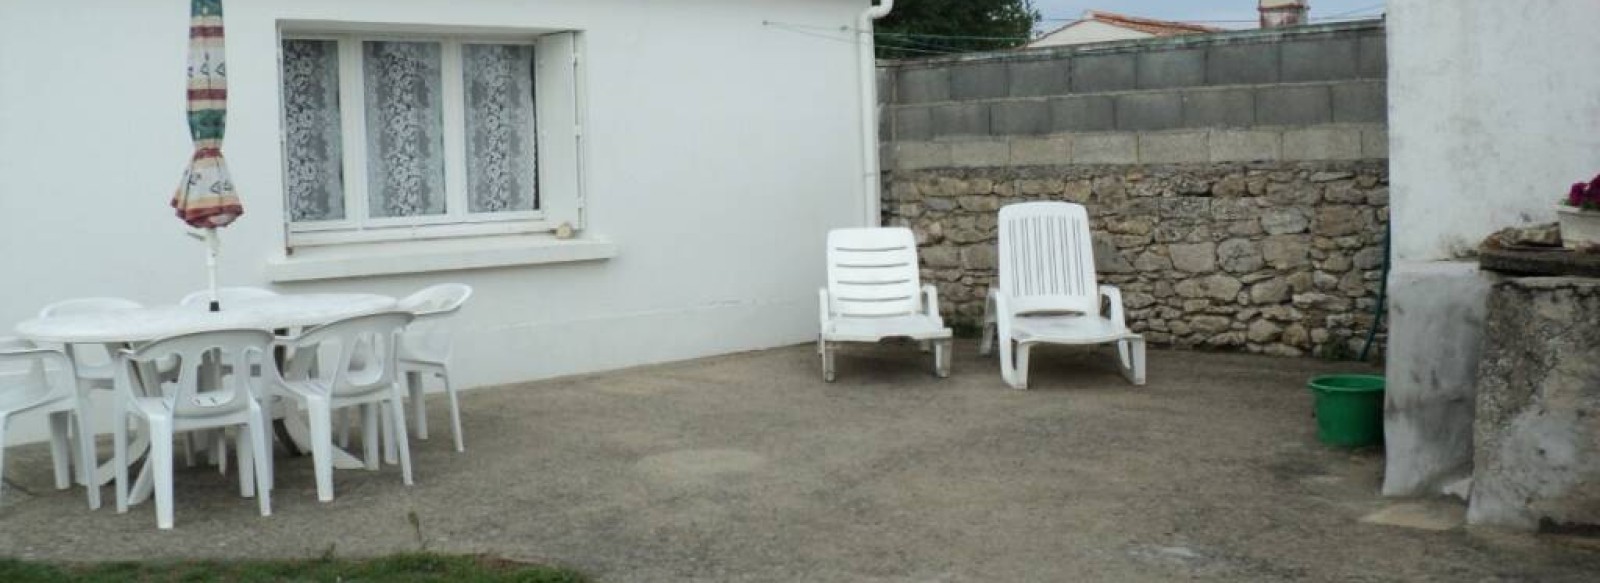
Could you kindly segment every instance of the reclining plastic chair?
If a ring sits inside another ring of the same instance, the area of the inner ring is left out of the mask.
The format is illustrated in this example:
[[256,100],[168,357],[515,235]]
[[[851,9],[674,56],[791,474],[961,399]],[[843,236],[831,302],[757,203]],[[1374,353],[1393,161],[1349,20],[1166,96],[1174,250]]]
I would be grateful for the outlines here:
[[1005,381],[1014,388],[1026,390],[1028,383],[1029,352],[1034,345],[1043,343],[1074,345],[1116,343],[1121,371],[1135,386],[1145,383],[1145,347],[1143,337],[1127,330],[1120,291],[1112,285],[1097,285],[1088,215],[1082,205],[1060,202],[1036,202],[1007,205],[999,211],[999,275],[987,298],[981,352],[988,355],[998,334],[1001,372]]
[[830,230],[827,243],[828,285],[819,291],[821,332],[818,345],[825,381],[835,380],[834,342],[878,342],[886,338],[901,337],[934,344],[935,374],[942,378],[949,375],[953,334],[940,318],[936,287],[921,285],[915,237],[908,228],[854,228]]
[[[51,433],[51,453],[54,464],[56,489],[71,488],[72,445],[77,446],[76,459],[77,480],[88,485],[86,489],[90,508],[98,509],[101,504],[99,485],[92,483],[91,476],[98,461],[86,395],[82,393],[76,381],[71,363],[62,352],[38,348],[25,340],[5,338],[0,340],[0,491],[3,487],[5,433],[9,418],[18,415],[43,414],[48,416]],[[69,439],[69,427],[74,420],[78,426],[76,436]]]

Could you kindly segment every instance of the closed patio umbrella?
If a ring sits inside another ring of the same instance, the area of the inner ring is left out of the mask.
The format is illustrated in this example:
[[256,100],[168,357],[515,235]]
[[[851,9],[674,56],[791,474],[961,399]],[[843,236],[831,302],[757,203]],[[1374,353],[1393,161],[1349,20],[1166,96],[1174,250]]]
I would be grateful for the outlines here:
[[220,309],[217,298],[216,263],[220,245],[215,229],[227,226],[243,214],[243,208],[227,170],[221,150],[225,132],[227,90],[222,0],[191,0],[187,86],[187,119],[195,149],[183,179],[171,201],[178,217],[189,225],[202,230],[207,247],[207,270],[212,312]]

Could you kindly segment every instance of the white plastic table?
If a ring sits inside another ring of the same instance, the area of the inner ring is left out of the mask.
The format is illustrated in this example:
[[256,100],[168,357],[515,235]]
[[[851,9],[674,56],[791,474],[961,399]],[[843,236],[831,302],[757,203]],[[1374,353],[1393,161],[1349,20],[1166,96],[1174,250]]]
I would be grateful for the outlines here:
[[208,312],[206,306],[167,306],[70,315],[28,320],[17,325],[15,331],[18,336],[38,342],[73,344],[135,344],[187,333],[234,328],[281,329],[313,326],[345,318],[391,309],[397,304],[395,298],[371,294],[305,294],[277,296],[233,301],[223,306],[221,312]]
[[[24,321],[15,327],[16,336],[37,342],[69,344],[104,344],[128,346],[182,334],[223,329],[245,328],[275,330],[313,326],[350,317],[392,309],[397,303],[394,298],[371,294],[302,294],[277,296],[233,301],[223,305],[221,312],[209,312],[207,306],[169,306],[69,315]],[[309,432],[304,420],[296,415],[285,415],[285,428],[303,450],[308,450]],[[338,448],[334,448],[335,466],[346,470],[365,467],[360,460]],[[98,470],[95,482],[102,485],[115,473],[109,462]],[[141,500],[148,491],[148,475],[142,471],[135,490]],[[147,438],[141,435],[130,451],[141,453],[132,457],[136,460],[148,446]]]

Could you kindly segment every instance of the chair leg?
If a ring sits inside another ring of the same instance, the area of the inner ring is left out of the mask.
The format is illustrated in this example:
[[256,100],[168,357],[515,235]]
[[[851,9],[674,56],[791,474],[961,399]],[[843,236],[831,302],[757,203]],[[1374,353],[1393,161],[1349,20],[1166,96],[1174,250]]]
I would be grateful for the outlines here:
[[370,403],[360,406],[363,417],[363,441],[364,455],[363,460],[368,471],[375,471],[379,469],[380,427],[380,415],[377,407]]
[[835,370],[835,352],[836,348],[827,342],[822,342],[821,355],[823,374],[825,382],[834,382],[836,377]]
[[173,489],[173,446],[174,442],[171,425],[165,420],[151,419],[149,423],[151,450],[148,458],[152,465],[155,490],[155,501],[158,529],[170,529],[174,526]]
[[87,485],[87,479],[81,469],[82,465],[78,461],[82,451],[79,424],[79,413],[82,409],[81,405],[68,413],[69,444],[72,450],[72,461],[70,469],[74,485]]
[[116,509],[118,513],[126,513],[128,509],[129,497],[128,485],[129,479],[128,460],[128,429],[127,414],[120,399],[118,399],[117,410],[113,416],[114,429],[113,434],[113,465],[115,477],[115,489]]
[[1018,343],[1016,354],[1016,372],[1015,376],[1016,380],[1014,387],[1018,389],[1027,389],[1029,380],[1030,355],[1033,344],[1025,342]]
[[989,356],[993,351],[997,325],[994,309],[993,300],[985,298],[985,313],[982,321],[979,351],[980,355]]
[[409,391],[415,418],[416,437],[421,440],[429,440],[429,435],[426,416],[426,405],[424,399],[424,377],[419,371],[410,370],[405,373],[406,385]]
[[97,510],[102,506],[100,486],[94,478],[98,463],[97,448],[95,442],[95,435],[89,414],[84,407],[80,406],[74,413],[77,429],[78,463],[77,467],[79,480],[83,483],[87,491],[88,501],[91,510]]
[[392,465],[397,464],[397,453],[395,444],[392,438],[393,434],[388,428],[393,422],[406,423],[406,419],[403,416],[397,419],[393,416],[391,411],[380,403],[375,403],[371,405],[377,410],[380,421],[380,429],[379,438],[383,448],[382,462]]
[[216,440],[211,436],[211,432],[207,430],[196,431],[194,439],[199,440],[206,457],[206,464],[215,465],[219,464],[218,452],[216,446]]
[[328,402],[320,399],[308,401],[307,405],[312,454],[319,502],[331,502],[334,497],[332,474],[332,456],[331,419]]
[[[251,422],[239,429],[242,433],[248,431],[250,437],[253,462],[254,462],[253,473],[256,478],[256,488],[259,508],[261,516],[271,516],[270,500],[272,485],[272,463],[269,437],[266,428],[269,422],[263,421],[259,418],[252,418]],[[241,462],[241,468],[245,467]]]
[[241,426],[236,429],[235,441],[236,457],[241,497],[250,498],[256,496],[254,469],[251,438],[245,426]]
[[228,454],[227,435],[225,430],[221,429],[214,430],[215,438],[214,448],[217,452],[216,456],[219,475],[226,475],[228,467]]
[[951,368],[951,359],[953,351],[953,340],[947,339],[934,342],[935,360],[935,373],[940,378],[948,378]]
[[1140,387],[1146,383],[1145,367],[1146,363],[1146,350],[1144,338],[1132,338],[1118,342],[1119,362],[1119,367],[1122,373],[1129,382]]
[[3,494],[4,482],[3,477],[4,473],[5,441],[6,428],[8,416],[0,413],[0,500],[3,500]]
[[339,436],[339,446],[346,449],[349,448],[350,442],[351,427],[350,416],[350,408],[344,408],[339,410],[339,422],[337,431]]
[[1025,388],[1025,380],[1018,381],[1018,369],[1015,356],[1016,348],[1016,343],[1007,335],[1002,334],[998,339],[999,355],[999,362],[1002,378],[1006,384],[1014,388]]
[[271,456],[275,453],[273,440],[271,439],[273,414],[270,408],[264,406],[261,410],[260,420],[262,431],[266,433],[267,438],[262,440],[262,447],[256,448],[267,456],[265,465],[266,473],[258,481],[266,484],[269,490],[274,482],[275,465]]
[[[398,449],[400,464],[402,469],[403,483],[409,486],[413,484],[412,469],[407,434],[406,424],[402,421],[391,424],[394,441]],[[403,398],[397,386],[393,391],[389,405],[395,420],[404,420]]]
[[464,439],[460,415],[458,395],[456,388],[451,381],[447,368],[440,376],[444,385],[449,403],[450,410],[452,431],[456,452],[464,452]]
[[184,434],[181,438],[183,442],[183,447],[186,467],[192,468],[196,466],[197,461],[196,457],[195,438],[195,432],[189,432]]
[[68,410],[49,413],[48,420],[51,434],[50,445],[56,489],[63,490],[71,488],[71,451],[68,421]]
[[1028,359],[1031,344],[1014,342],[1009,334],[999,334],[998,340],[1000,351],[1000,365],[1003,380],[1014,389],[1027,389]]

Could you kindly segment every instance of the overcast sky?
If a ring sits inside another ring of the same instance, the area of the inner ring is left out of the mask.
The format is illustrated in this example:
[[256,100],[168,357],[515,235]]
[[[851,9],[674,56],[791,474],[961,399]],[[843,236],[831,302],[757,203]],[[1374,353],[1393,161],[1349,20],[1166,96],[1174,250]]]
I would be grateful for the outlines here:
[[[1035,6],[1047,20],[1039,25],[1042,30],[1050,30],[1063,25],[1065,21],[1079,18],[1088,9],[1103,10],[1128,15],[1180,21],[1246,21],[1205,23],[1227,28],[1252,28],[1257,18],[1257,0],[1032,0]],[[1338,15],[1375,15],[1381,13],[1385,4],[1382,0],[1310,0],[1312,19],[1316,19]]]

